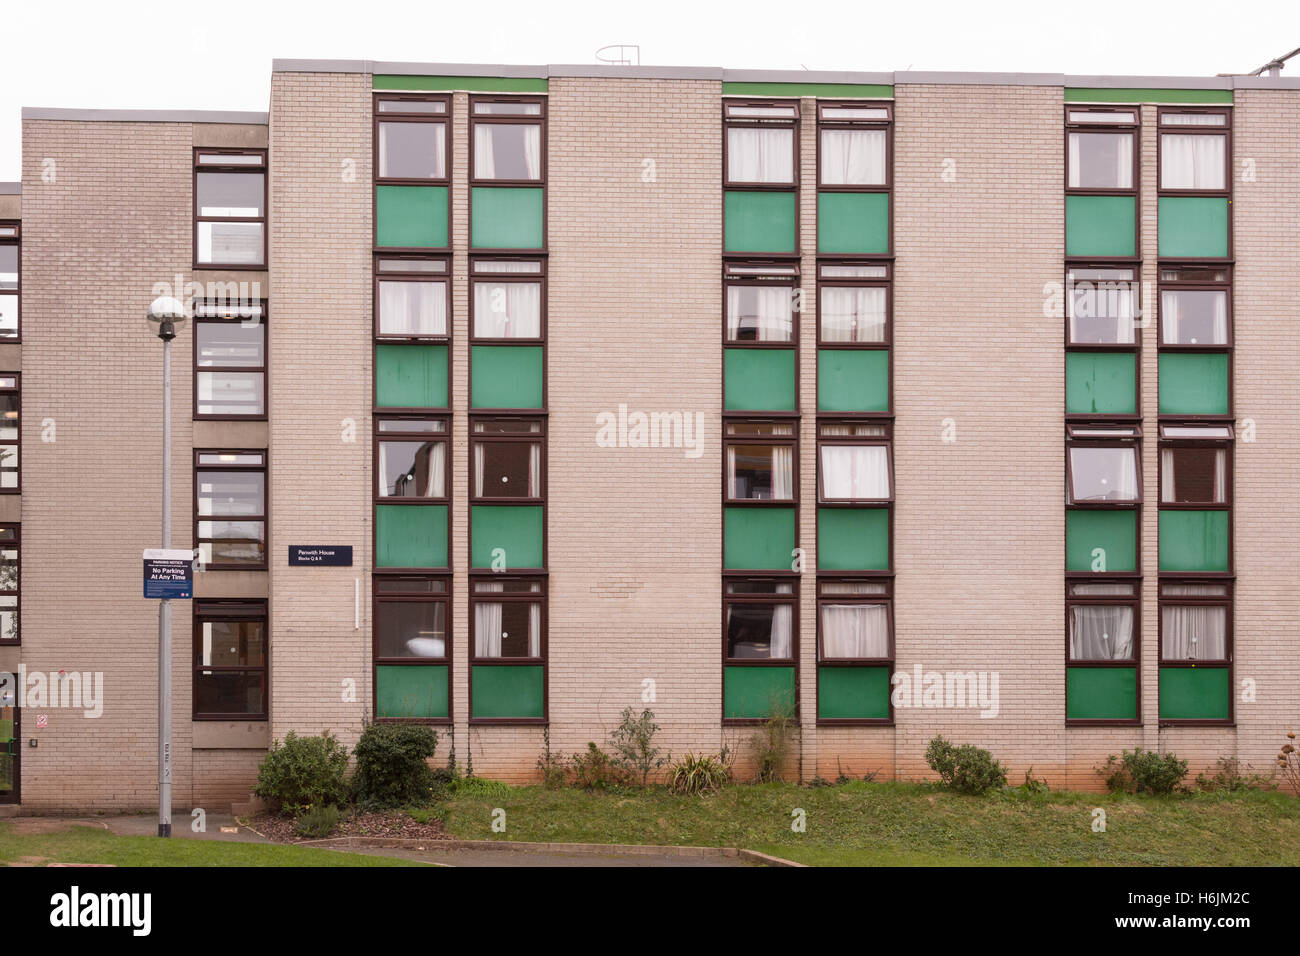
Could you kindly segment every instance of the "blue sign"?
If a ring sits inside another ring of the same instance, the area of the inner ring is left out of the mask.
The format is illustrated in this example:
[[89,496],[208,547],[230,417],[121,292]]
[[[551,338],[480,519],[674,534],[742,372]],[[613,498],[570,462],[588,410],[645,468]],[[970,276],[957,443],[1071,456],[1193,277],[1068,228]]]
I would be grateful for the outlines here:
[[146,549],[143,553],[143,592],[146,599],[192,599],[193,554],[189,551],[177,549]]
[[349,567],[353,565],[352,546],[288,546],[288,563],[292,566],[328,566]]

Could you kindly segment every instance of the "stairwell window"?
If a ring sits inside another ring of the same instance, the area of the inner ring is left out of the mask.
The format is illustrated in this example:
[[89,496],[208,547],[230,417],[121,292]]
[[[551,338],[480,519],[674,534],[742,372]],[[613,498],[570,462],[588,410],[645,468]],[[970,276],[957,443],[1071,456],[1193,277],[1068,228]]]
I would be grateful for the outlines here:
[[264,268],[266,263],[266,150],[195,150],[195,184],[194,263],[196,267]]

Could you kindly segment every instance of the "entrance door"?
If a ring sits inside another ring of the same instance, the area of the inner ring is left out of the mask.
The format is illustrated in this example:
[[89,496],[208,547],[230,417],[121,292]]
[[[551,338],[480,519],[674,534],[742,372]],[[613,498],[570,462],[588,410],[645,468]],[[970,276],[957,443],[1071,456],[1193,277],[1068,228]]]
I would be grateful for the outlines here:
[[0,704],[0,803],[19,803],[20,787],[20,728],[19,724],[20,714],[18,707],[10,703]]

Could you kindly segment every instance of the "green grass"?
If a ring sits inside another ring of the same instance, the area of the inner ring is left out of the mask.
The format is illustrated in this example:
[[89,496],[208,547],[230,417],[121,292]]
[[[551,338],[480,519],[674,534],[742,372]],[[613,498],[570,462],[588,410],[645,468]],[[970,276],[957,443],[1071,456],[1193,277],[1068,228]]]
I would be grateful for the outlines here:
[[164,839],[142,836],[117,836],[99,828],[72,824],[55,832],[34,834],[14,833],[12,823],[0,822],[0,864],[26,862],[41,865],[48,863],[102,863],[120,866],[220,866],[331,867],[420,866],[420,862],[304,847],[181,838]]
[[[1300,800],[1285,793],[1256,791],[1152,797],[1051,792],[1031,795],[1009,790],[983,797],[963,797],[930,784],[854,783],[811,789],[790,784],[736,785],[708,797],[678,797],[660,788],[643,792],[611,793],[521,787],[491,798],[460,791],[447,803],[447,828],[454,838],[522,841],[693,845],[745,847],[815,865],[1300,865],[1296,835],[1300,817]],[[507,832],[491,832],[492,810],[506,810]],[[1092,832],[1093,808],[1106,809],[1106,833]],[[806,811],[806,833],[791,831],[793,809]]]

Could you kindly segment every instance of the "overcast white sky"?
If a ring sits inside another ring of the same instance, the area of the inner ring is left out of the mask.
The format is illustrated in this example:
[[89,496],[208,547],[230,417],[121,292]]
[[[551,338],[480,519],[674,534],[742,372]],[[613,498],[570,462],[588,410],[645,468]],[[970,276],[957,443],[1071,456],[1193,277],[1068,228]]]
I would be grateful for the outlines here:
[[[750,0],[720,4],[674,0],[540,0],[329,2],[299,3],[235,0],[198,4],[177,0],[119,3],[64,1],[0,5],[0,182],[20,179],[20,107],[267,109],[272,58],[319,58],[515,64],[593,63],[596,48],[612,43],[639,43],[643,64],[717,66],[733,68],[890,71],[907,69],[1200,76],[1252,70],[1300,45],[1300,2],[1285,0],[1148,2],[1141,0],[1095,0],[1091,3],[906,0],[902,3]],[[1300,56],[1284,74],[1300,78]]]

